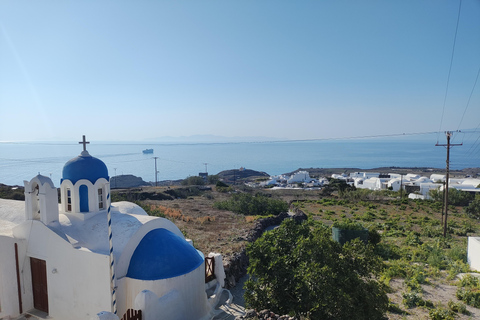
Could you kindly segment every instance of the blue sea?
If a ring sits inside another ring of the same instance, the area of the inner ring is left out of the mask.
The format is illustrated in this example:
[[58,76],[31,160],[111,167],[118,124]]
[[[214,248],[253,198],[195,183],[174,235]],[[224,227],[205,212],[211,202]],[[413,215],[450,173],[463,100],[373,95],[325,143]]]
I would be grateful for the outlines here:
[[[182,179],[206,171],[210,174],[216,174],[221,171],[243,167],[274,175],[291,172],[299,168],[337,168],[347,167],[365,169],[394,166],[399,167],[423,167],[446,168],[446,147],[436,146],[437,137],[395,137],[387,139],[361,139],[305,141],[289,141],[206,143],[156,143],[134,142],[92,142],[86,146],[91,155],[104,161],[109,171],[109,176],[130,174],[141,177],[146,181],[155,181],[155,156],[157,158],[158,181]],[[23,180],[29,180],[39,173],[51,177],[55,185],[59,187],[63,166],[68,160],[80,154],[83,147],[76,142],[0,142],[0,182],[9,185],[23,185]],[[466,142],[464,145],[451,148],[450,169],[460,169],[472,167],[480,167],[478,152]],[[143,154],[142,149],[153,148],[154,154]]]

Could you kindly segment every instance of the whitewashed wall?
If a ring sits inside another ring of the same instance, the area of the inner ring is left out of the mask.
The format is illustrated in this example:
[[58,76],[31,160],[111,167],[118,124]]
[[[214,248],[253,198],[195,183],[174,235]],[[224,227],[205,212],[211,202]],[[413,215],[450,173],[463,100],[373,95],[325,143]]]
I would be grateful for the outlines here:
[[468,237],[468,243],[467,252],[468,256],[467,259],[468,263],[473,270],[480,271],[480,237]]
[[1,251],[0,262],[0,318],[15,317],[19,315],[18,287],[17,284],[16,272],[15,253],[14,246],[16,242],[18,243],[19,259],[20,266],[23,260],[20,252],[25,251],[23,242],[8,236],[0,236],[0,253]]
[[[153,281],[138,280],[125,277],[119,280],[119,287],[128,288],[128,293],[122,292],[120,299],[125,301],[126,308],[135,308],[135,300],[138,294],[145,290],[152,291],[158,298],[157,304],[168,303],[168,306],[157,305],[154,309],[163,309],[165,307],[170,310],[182,311],[184,315],[183,319],[190,319],[192,320],[201,319],[210,313],[211,311],[205,290],[205,267],[203,262],[198,268],[188,274],[172,278]],[[181,297],[181,299],[166,298],[171,292],[175,292],[175,296]],[[148,310],[143,310],[147,316]],[[161,298],[166,295],[165,299]]]
[[[28,221],[14,229],[15,237],[27,238],[26,256],[22,266],[22,274],[25,288],[31,288],[31,279],[27,279],[30,274],[30,266],[29,257],[41,259],[46,261],[49,311],[49,315],[56,319],[63,319],[80,320],[89,319],[101,310],[111,310],[111,305],[109,259],[109,255],[97,254],[83,248],[76,249],[68,242],[52,231],[39,221]],[[34,306],[28,306],[28,299],[26,299],[24,311]]]

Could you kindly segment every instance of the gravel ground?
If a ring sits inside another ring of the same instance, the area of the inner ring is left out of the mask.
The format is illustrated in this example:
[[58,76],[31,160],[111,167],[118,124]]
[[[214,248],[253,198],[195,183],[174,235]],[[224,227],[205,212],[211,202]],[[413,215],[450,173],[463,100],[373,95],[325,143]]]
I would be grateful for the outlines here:
[[[214,317],[214,320],[233,320],[244,315],[245,315],[245,302],[243,298],[244,291],[243,288],[244,283],[248,278],[248,276],[243,276],[238,282],[234,288],[230,289],[233,299],[232,303],[228,306],[223,305],[219,308],[224,312]],[[226,296],[225,301],[227,297]]]

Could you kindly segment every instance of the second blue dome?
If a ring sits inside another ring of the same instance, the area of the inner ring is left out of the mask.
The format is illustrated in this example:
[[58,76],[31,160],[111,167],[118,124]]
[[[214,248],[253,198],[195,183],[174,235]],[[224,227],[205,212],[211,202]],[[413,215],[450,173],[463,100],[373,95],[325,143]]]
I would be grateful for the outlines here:
[[97,158],[90,156],[87,152],[87,155],[83,154],[70,160],[64,165],[62,175],[62,180],[70,180],[74,184],[81,179],[85,179],[89,181],[93,184],[100,178],[104,178],[108,181],[109,180],[108,171],[107,167],[104,162]]

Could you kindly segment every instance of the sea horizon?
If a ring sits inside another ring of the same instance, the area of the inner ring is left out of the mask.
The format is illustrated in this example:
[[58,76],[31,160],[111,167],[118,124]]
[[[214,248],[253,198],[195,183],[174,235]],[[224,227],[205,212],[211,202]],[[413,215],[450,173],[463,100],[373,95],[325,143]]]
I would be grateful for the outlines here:
[[[335,139],[213,142],[154,142],[138,141],[134,142],[106,141],[93,141],[86,147],[91,155],[105,162],[110,176],[129,174],[137,176],[148,182],[155,182],[155,160],[157,161],[158,181],[183,179],[206,171],[211,175],[226,170],[243,168],[266,172],[270,175],[277,175],[292,172],[301,168],[357,168],[367,170],[384,167],[415,168],[427,168],[442,169],[446,167],[446,147],[436,146],[435,138],[425,136],[358,139]],[[67,161],[79,155],[83,147],[76,142],[59,141],[35,142],[0,142],[0,183],[8,185],[23,185],[24,180],[29,180],[39,173],[52,178],[55,185],[59,187],[63,166]],[[469,143],[450,149],[450,169],[455,170],[480,167],[478,161],[468,154],[472,152]],[[143,149],[153,149],[153,154],[142,154]]]

